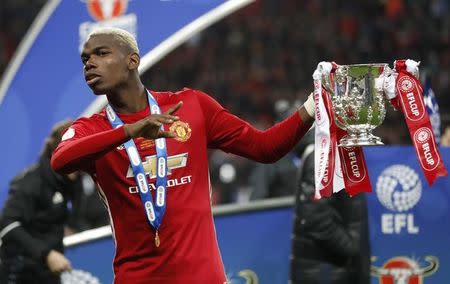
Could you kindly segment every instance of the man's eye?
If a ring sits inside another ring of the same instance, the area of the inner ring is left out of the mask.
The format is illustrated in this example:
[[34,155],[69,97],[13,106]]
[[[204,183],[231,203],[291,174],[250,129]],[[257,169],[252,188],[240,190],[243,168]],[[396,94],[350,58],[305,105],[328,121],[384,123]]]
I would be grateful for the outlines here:
[[99,51],[98,54],[99,56],[103,56],[109,53],[106,51]]

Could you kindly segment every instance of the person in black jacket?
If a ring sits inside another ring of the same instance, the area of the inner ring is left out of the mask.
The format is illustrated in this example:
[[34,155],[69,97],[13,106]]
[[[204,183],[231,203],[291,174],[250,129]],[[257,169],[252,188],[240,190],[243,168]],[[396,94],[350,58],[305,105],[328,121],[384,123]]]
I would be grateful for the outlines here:
[[75,190],[71,196],[72,210],[65,227],[65,236],[108,225],[110,224],[108,212],[101,198],[98,193],[97,186],[90,176],[84,172],[80,172],[79,180],[81,184],[79,189]]
[[1,241],[0,254],[0,283],[10,284],[35,283],[43,283],[47,284],[60,283],[59,274],[72,268],[69,261],[63,254],[63,243],[64,225],[68,216],[68,202],[71,191],[76,190],[79,185],[76,173],[69,176],[62,176],[54,172],[50,166],[50,157],[60,140],[63,132],[72,122],[66,121],[55,126],[45,143],[44,149],[38,162],[14,178],[10,185],[9,195],[0,218],[0,237]]
[[292,238],[292,249],[290,273],[290,284],[370,284],[370,252],[367,205],[365,197],[362,193],[350,198],[344,190],[334,194],[330,197],[314,201],[314,130],[311,130],[300,143],[303,143],[302,165],[299,170],[298,179],[298,187],[295,194],[295,214]]

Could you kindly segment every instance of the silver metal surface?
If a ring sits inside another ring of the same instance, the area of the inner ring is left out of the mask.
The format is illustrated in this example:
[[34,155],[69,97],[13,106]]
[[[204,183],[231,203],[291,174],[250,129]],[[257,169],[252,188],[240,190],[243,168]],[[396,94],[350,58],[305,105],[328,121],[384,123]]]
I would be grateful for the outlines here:
[[360,146],[383,145],[380,138],[372,134],[373,130],[382,123],[385,118],[386,112],[386,102],[383,90],[383,83],[384,79],[391,71],[387,63],[374,64],[339,65],[334,74],[322,77],[322,83],[324,87],[330,95],[333,108],[335,122],[338,127],[347,131],[348,135],[342,138],[339,142],[339,146],[349,147],[354,146]]

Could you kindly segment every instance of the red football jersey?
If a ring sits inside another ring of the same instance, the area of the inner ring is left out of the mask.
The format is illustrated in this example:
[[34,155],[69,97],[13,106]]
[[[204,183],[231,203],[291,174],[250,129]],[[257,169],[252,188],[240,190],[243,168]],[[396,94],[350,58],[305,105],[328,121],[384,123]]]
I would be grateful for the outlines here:
[[[163,92],[152,92],[163,113],[180,101],[185,103],[176,114],[181,120],[165,127],[177,133],[177,139],[166,139],[169,171],[167,178],[166,212],[159,233],[161,244],[157,248],[154,241],[155,231],[148,223],[126,151],[122,144],[127,140],[122,128],[112,129],[104,111],[89,118],[79,118],[64,134],[63,140],[53,154],[52,165],[55,170],[66,171],[81,169],[90,173],[99,186],[102,195],[109,211],[116,247],[114,263],[115,283],[175,284],[180,283],[195,283],[222,284],[227,282],[216,238],[211,207],[207,148],[217,148],[262,162],[273,162],[285,155],[311,126],[303,124],[297,112],[281,123],[265,131],[259,131],[246,122],[231,114],[205,93],[189,89],[185,89],[177,93]],[[141,138],[134,138],[152,190],[156,181],[156,154],[154,141]],[[133,123],[149,115],[149,107],[135,114],[118,114],[124,123]]]

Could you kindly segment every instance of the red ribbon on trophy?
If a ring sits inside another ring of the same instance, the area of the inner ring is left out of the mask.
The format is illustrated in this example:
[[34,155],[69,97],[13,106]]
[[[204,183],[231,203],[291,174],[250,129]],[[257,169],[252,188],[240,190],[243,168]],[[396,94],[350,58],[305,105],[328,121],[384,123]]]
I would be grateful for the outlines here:
[[343,136],[348,135],[346,131],[339,128],[336,124],[330,95],[327,90],[323,88],[321,80],[324,76],[328,77],[330,82],[334,82],[334,73],[338,64],[327,62],[320,62],[314,74],[314,90],[316,125],[315,157],[316,199],[323,197],[321,196],[329,197],[333,193],[340,191],[345,187],[346,192],[351,196],[361,192],[371,192],[371,186],[363,151],[361,147],[338,147],[337,143]]
[[[345,185],[345,190],[351,197],[361,192],[372,192],[371,186],[370,179],[362,147],[339,147],[339,153],[342,163],[342,169]],[[337,137],[339,141],[342,138],[348,134],[344,129],[337,128]]]
[[429,184],[432,185],[438,176],[447,176],[448,174],[435,141],[435,137],[432,128],[428,114],[425,108],[423,97],[423,89],[420,82],[416,77],[418,73],[418,63],[411,60],[398,60],[394,62],[395,70],[398,74],[395,83],[395,88],[396,96],[390,100],[395,109],[400,109],[403,113],[408,127],[411,139],[416,150],[416,153],[425,176]]

